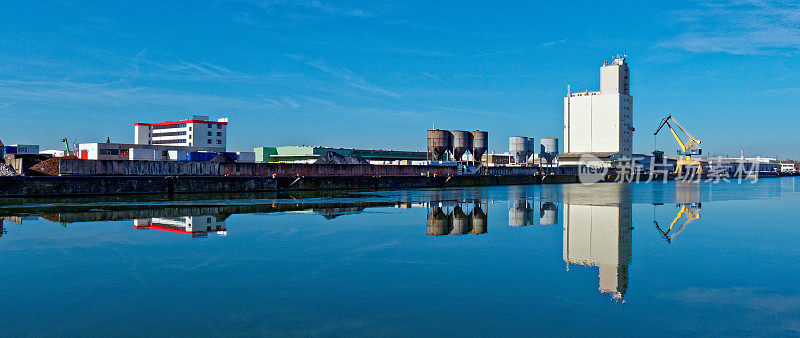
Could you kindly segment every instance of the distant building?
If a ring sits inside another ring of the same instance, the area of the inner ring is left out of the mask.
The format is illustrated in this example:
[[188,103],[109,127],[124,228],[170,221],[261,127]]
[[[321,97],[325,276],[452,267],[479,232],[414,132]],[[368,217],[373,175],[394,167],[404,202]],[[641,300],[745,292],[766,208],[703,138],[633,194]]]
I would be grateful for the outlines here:
[[615,154],[614,158],[630,158],[632,154],[633,118],[633,99],[630,94],[629,77],[630,72],[624,57],[616,57],[610,63],[606,61],[601,68],[600,91],[570,92],[564,99],[564,152],[569,154],[594,153]]
[[222,152],[226,151],[227,122],[228,118],[221,118],[216,121],[210,121],[208,116],[195,115],[189,120],[173,121],[153,123],[134,123],[135,138],[134,143],[140,145],[182,146],[189,147],[200,147],[213,148],[212,151],[217,151]]
[[780,169],[781,173],[788,174],[793,174],[797,172],[796,168],[795,163],[791,162],[784,162],[780,163]]
[[427,158],[427,152],[364,149],[300,146],[285,146],[281,147],[259,147],[254,149],[256,156],[255,160],[258,162],[282,162],[286,163],[303,162],[312,162],[327,152],[331,151],[344,156],[359,156],[373,163],[391,163],[397,161],[425,161]]

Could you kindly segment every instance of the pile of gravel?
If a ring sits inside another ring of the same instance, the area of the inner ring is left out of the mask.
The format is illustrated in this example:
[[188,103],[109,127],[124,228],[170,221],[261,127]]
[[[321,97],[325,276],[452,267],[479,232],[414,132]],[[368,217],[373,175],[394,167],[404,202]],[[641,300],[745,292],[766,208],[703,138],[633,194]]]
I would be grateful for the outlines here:
[[313,164],[369,164],[369,162],[363,158],[359,156],[350,156],[342,155],[332,151],[328,151],[317,159]]
[[18,175],[14,169],[10,166],[0,163],[0,176],[16,176]]
[[216,163],[232,163],[236,162],[226,154],[224,153],[219,153],[219,154],[212,158],[209,162]]

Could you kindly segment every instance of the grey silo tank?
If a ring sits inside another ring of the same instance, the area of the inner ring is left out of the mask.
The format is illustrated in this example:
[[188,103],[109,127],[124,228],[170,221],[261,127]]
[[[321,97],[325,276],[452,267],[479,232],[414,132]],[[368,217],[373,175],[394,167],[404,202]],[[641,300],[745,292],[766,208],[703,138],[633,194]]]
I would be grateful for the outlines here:
[[514,157],[515,163],[524,163],[527,158],[528,153],[527,149],[529,145],[527,137],[518,136],[514,136],[509,138],[509,153]]

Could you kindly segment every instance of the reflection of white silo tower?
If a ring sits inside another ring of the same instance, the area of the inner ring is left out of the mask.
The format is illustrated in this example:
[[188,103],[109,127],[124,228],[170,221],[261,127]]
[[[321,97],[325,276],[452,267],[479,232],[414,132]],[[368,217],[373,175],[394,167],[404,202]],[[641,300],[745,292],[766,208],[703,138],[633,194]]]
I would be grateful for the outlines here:
[[531,225],[533,224],[533,216],[534,208],[533,206],[524,195],[524,192],[522,188],[510,187],[508,192],[509,212],[509,226],[513,226],[515,227]]
[[551,202],[545,202],[540,205],[540,225],[552,225],[558,223],[558,207],[555,203]]

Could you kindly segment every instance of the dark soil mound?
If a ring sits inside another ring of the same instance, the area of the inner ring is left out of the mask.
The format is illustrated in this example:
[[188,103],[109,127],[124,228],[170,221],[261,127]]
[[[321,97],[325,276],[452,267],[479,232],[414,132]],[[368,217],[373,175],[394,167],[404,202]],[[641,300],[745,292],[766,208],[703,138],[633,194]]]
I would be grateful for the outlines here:
[[220,153],[211,159],[209,162],[218,163],[234,163],[235,161],[228,156],[228,155],[224,153]]
[[369,164],[369,162],[363,158],[359,156],[348,156],[342,155],[332,151],[328,151],[317,159],[314,164]]

